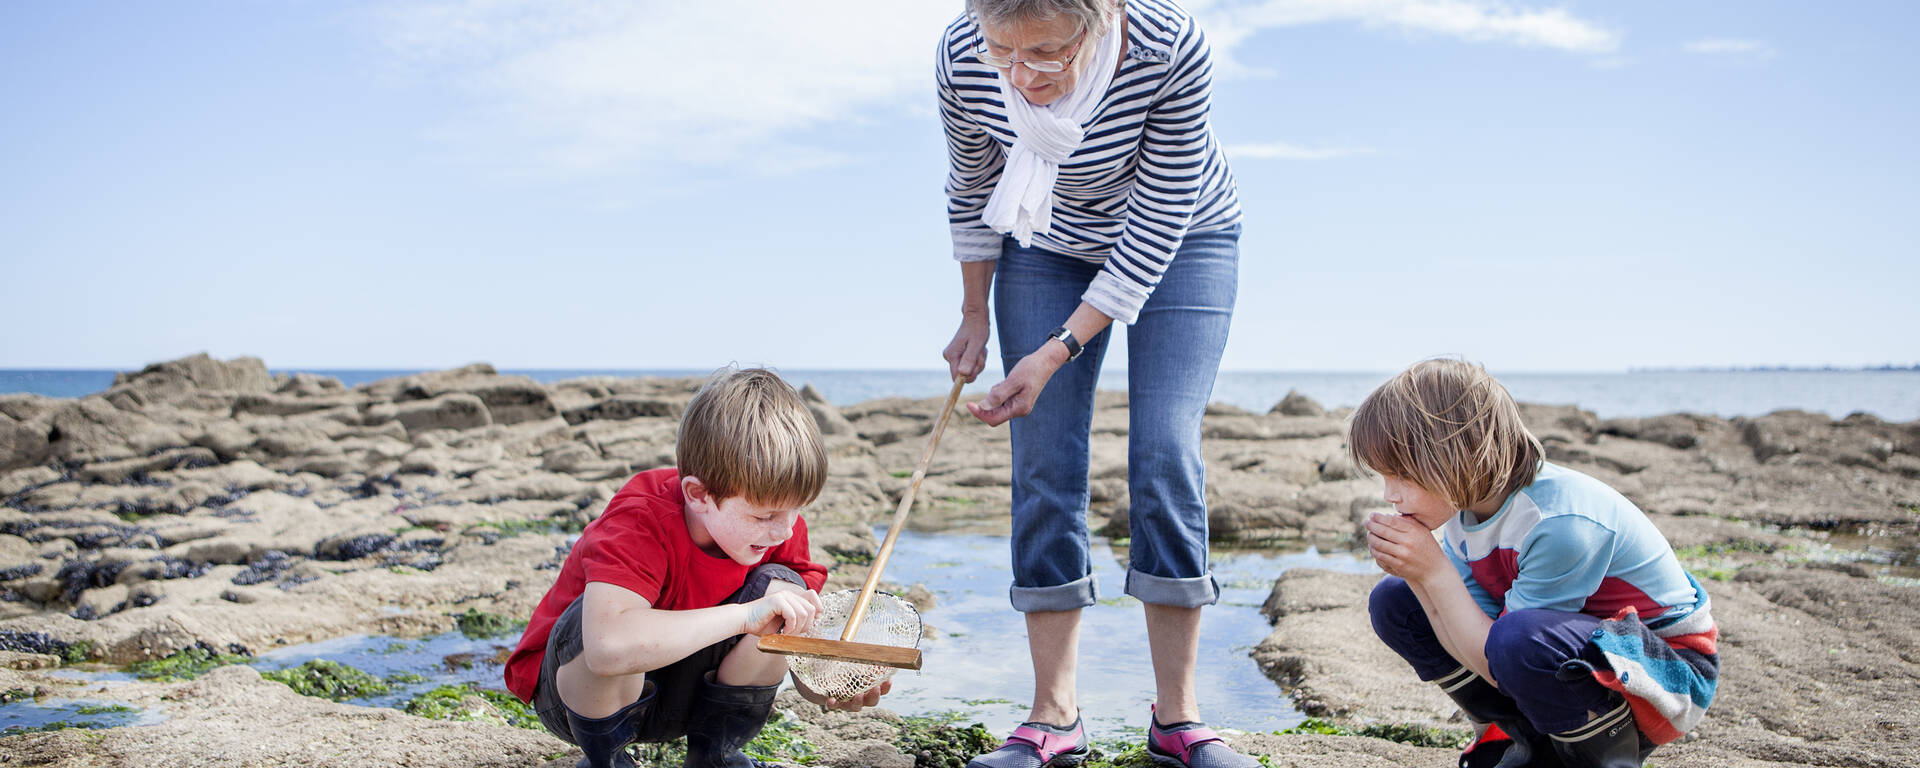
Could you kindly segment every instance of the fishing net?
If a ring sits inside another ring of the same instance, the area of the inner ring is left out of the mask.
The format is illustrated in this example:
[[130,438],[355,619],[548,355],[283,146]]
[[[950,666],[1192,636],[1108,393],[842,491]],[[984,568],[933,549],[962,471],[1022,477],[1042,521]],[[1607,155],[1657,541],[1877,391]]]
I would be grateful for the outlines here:
[[[890,678],[895,668],[802,656],[790,656],[788,663],[795,676],[813,690],[839,700],[851,699]],[[863,618],[851,640],[855,642],[903,647],[916,647],[922,633],[922,623],[917,609],[908,601],[884,591],[876,591],[872,595]],[[830,640],[839,640],[860,590],[848,589],[821,595],[822,609],[806,636]]]

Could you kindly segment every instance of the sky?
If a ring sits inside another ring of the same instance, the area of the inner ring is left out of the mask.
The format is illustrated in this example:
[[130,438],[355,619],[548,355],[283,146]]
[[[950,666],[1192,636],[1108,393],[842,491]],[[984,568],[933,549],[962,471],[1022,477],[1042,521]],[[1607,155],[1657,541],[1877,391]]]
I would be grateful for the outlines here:
[[[0,273],[6,282],[0,368],[129,368],[195,353],[260,356],[273,368],[438,368],[485,360],[503,368],[707,369],[733,361],[795,369],[935,369],[959,318],[960,285],[944,215],[945,156],[931,76],[935,41],[961,0],[619,2],[238,0],[157,3],[21,0],[0,4]],[[1920,364],[1920,48],[1909,44],[1920,3],[1778,0],[1188,0],[1216,55],[1212,125],[1230,160],[1247,218],[1227,370],[1387,371],[1438,353],[1462,355],[1503,371],[1612,371],[1635,367]]]

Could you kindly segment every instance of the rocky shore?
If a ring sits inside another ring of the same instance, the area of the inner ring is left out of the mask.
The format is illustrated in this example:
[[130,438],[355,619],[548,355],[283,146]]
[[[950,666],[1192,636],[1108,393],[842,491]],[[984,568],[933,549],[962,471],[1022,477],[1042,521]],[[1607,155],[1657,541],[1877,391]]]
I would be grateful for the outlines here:
[[[170,680],[76,675],[195,655],[238,660],[281,646],[355,635],[418,637],[453,630],[462,616],[525,617],[547,588],[570,540],[633,471],[670,464],[677,418],[698,380],[586,378],[546,384],[479,365],[346,387],[331,378],[271,375],[259,359],[214,360],[201,355],[119,375],[110,391],[76,400],[0,394],[0,700],[108,699],[154,715],[155,724],[17,732],[0,737],[0,765],[571,766],[578,753],[536,728],[513,727],[514,713],[478,689],[459,696],[453,720],[309,697],[240,663]],[[1555,460],[1606,480],[1645,509],[1712,593],[1722,632],[1723,687],[1705,723],[1689,738],[1655,753],[1659,766],[1920,765],[1920,584],[1920,424],[1785,411],[1746,420],[1688,415],[1602,420],[1571,406],[1526,406],[1526,417]],[[1447,700],[1372,638],[1363,606],[1372,576],[1295,569],[1278,578],[1264,610],[1275,628],[1253,655],[1300,711],[1325,721],[1324,733],[1234,735],[1234,744],[1283,766],[1451,765],[1452,750],[1381,734],[1465,727]],[[1264,414],[1216,405],[1204,422],[1213,536],[1225,546],[1351,549],[1359,519],[1380,506],[1378,480],[1360,477],[1342,453],[1344,414],[1293,394]],[[858,586],[874,544],[870,527],[891,515],[940,400],[886,399],[840,408],[807,391],[830,448],[832,479],[807,513],[817,560],[836,564],[832,586]],[[943,440],[913,518],[923,530],[1006,531],[1008,433],[956,417]],[[941,756],[902,741],[918,726],[888,712],[828,713],[789,697],[783,738],[807,745],[813,765],[932,766]],[[1112,537],[1126,537],[1126,395],[1103,392],[1094,417],[1092,526]]]

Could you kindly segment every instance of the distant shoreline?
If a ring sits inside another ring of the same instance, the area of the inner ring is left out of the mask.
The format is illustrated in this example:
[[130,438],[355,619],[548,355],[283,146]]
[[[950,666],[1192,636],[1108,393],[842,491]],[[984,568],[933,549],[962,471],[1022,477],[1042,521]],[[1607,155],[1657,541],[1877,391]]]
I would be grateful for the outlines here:
[[1690,367],[1629,367],[1627,373],[1787,373],[1810,372],[1859,373],[1894,372],[1920,372],[1920,363],[1905,366],[1889,364],[1874,366],[1800,366],[1786,365],[1764,366]]

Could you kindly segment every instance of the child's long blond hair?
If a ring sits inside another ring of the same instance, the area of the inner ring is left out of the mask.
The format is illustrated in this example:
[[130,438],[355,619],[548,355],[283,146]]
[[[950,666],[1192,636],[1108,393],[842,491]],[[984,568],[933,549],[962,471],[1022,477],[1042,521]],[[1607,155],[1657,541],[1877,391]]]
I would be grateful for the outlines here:
[[742,370],[722,369],[695,394],[682,417],[676,444],[676,459],[680,475],[697,477],[716,500],[742,496],[754,503],[805,505],[816,499],[827,481],[827,460],[817,422],[797,392],[775,373],[762,367]]
[[1490,501],[1503,501],[1514,492],[1532,483],[1545,453],[1540,442],[1523,424],[1519,410],[1508,391],[1480,365],[1462,360],[1442,358],[1418,362],[1374,390],[1352,415],[1347,448],[1356,464],[1364,469],[1406,478],[1426,490],[1444,497],[1459,510]]

